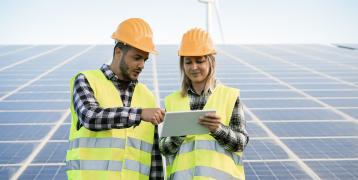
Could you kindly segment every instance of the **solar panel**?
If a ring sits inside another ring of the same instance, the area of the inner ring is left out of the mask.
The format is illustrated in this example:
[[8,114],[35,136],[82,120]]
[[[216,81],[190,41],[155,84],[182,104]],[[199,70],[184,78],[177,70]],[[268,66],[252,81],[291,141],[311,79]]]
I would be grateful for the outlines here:
[[304,170],[301,169],[297,163],[293,162],[247,162],[249,163],[245,163],[245,169],[246,179],[254,179],[252,180],[261,179],[283,179],[281,180],[288,179],[311,179]]
[[345,160],[341,161],[311,161],[305,162],[323,179],[357,179],[358,177],[358,173],[357,168],[358,170],[358,165],[357,161],[351,160]]
[[19,111],[15,112],[0,112],[1,121],[0,122],[2,124],[7,124],[26,123],[53,123],[57,121],[61,116],[63,112],[24,112]]
[[39,140],[46,135],[49,131],[51,127],[51,125],[9,125],[5,126],[1,126],[3,127],[0,133],[0,141],[7,141],[26,140]]
[[66,159],[66,153],[68,149],[69,145],[67,142],[48,142],[44,148],[39,153],[33,161],[33,163],[57,163],[62,162],[64,163]]
[[333,112],[328,109],[308,109],[310,108],[304,109],[298,109],[300,108],[292,109],[283,109],[277,108],[279,109],[257,109],[252,111],[263,121],[268,120],[321,120],[331,120],[344,119],[341,116]]
[[[358,129],[357,120],[358,114],[357,53],[350,50],[330,46],[314,45],[233,45],[218,46],[216,74],[220,82],[241,89],[241,99],[245,106],[245,115],[247,130],[251,138],[245,150],[243,160],[247,179],[311,179],[313,174],[323,179],[358,179]],[[20,172],[20,179],[66,179],[65,161],[71,117],[66,114],[69,104],[69,79],[77,72],[89,69],[97,69],[104,63],[111,61],[113,47],[109,45],[99,45],[92,47],[87,45],[51,46],[14,46],[0,46],[0,66],[7,68],[0,70],[0,143],[0,179],[7,179]],[[176,45],[162,45],[157,47],[161,55],[150,58],[139,79],[158,95],[160,105],[164,107],[163,100],[168,94],[180,88],[180,73]],[[23,163],[26,158],[31,158],[29,164]],[[39,145],[44,141],[44,146]],[[24,166],[24,171],[19,171]]]
[[3,164],[8,164],[9,166],[12,164],[19,164],[27,158],[33,150],[38,144],[39,143],[14,143],[8,142],[10,143],[0,143],[0,163]]
[[347,158],[347,159],[354,158],[358,158],[358,138],[323,138],[321,139],[291,139],[283,140],[288,147],[296,153],[300,158],[309,160],[312,159],[320,159],[323,161],[327,159],[334,159],[341,160]]
[[244,160],[264,160],[283,159],[287,159],[289,158],[287,153],[276,143],[272,140],[251,140],[244,152]]
[[60,180],[67,179],[66,173],[66,169],[64,165],[49,165],[51,166],[46,165],[42,166],[41,165],[38,165],[34,166],[29,166],[23,173],[20,177],[19,179],[47,179]]

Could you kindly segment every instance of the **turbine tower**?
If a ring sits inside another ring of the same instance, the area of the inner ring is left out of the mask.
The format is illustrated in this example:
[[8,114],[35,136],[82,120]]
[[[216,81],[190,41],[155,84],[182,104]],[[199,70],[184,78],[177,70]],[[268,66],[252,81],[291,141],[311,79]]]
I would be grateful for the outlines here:
[[221,20],[220,13],[218,5],[218,0],[198,0],[198,1],[207,5],[207,10],[206,17],[207,15],[206,22],[206,29],[208,32],[208,33],[212,35],[212,14],[213,8],[215,9],[217,21],[218,21],[219,28],[222,41],[222,43],[225,43],[225,40],[222,25]]

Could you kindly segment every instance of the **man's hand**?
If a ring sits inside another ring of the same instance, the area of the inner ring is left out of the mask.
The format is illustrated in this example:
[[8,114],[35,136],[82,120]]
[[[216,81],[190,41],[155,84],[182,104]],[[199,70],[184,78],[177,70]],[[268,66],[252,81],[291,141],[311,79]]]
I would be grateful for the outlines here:
[[163,109],[157,108],[144,108],[146,109],[142,109],[141,118],[143,120],[147,122],[149,122],[153,124],[153,125],[157,125],[161,123],[162,122],[164,118],[165,112]]
[[221,123],[221,118],[217,115],[213,113],[209,113],[204,116],[201,116],[199,119],[199,124],[200,124],[205,127],[209,129],[209,131],[213,133],[216,132],[216,131],[219,127]]

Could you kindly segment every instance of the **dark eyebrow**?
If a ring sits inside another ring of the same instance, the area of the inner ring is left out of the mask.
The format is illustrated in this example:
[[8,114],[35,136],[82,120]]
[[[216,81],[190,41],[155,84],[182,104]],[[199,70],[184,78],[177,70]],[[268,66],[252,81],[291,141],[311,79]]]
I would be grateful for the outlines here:
[[139,54],[135,54],[134,56],[138,57],[143,58],[143,56]]
[[147,60],[149,57],[144,58],[144,57],[145,56],[143,56],[139,54],[138,54],[133,55],[137,58],[143,58],[145,59],[143,60]]

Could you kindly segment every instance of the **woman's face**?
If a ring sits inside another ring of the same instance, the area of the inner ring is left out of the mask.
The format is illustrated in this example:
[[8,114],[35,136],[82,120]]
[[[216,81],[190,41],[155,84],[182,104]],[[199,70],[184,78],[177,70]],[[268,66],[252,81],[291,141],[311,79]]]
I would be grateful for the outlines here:
[[185,56],[183,59],[183,64],[185,75],[190,79],[192,83],[201,83],[205,81],[209,73],[210,65],[207,57],[203,56]]

